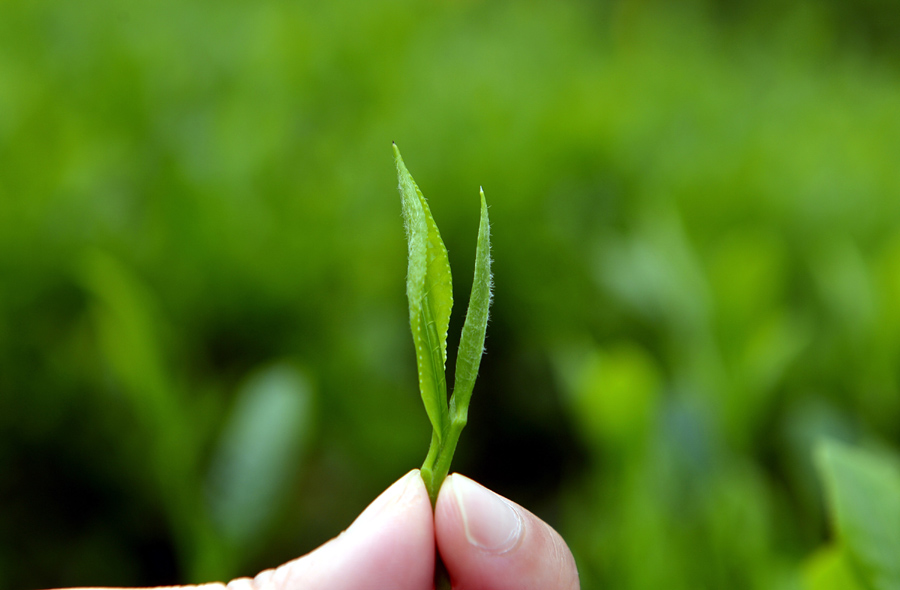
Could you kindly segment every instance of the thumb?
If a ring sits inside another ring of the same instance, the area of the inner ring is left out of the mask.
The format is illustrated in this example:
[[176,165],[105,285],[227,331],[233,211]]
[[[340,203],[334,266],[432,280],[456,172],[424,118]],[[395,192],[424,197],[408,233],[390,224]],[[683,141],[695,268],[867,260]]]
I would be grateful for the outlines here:
[[498,495],[470,479],[454,473],[446,479],[441,489],[435,511],[435,531],[438,548],[456,590],[578,590],[580,586],[576,566],[570,550],[556,531],[524,508]]

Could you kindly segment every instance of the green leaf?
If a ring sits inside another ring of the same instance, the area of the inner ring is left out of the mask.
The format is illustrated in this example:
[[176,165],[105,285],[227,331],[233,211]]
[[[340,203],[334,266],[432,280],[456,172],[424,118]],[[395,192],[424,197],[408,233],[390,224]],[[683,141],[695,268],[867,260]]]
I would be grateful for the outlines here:
[[831,516],[840,541],[853,567],[866,587],[875,590],[900,590],[900,474],[889,460],[867,452],[853,449],[829,440],[818,447],[816,455],[818,466],[825,482]]
[[149,453],[149,464],[173,515],[183,509],[178,506],[185,479],[192,471],[198,449],[188,417],[190,411],[185,398],[177,388],[165,361],[161,326],[164,322],[151,291],[128,266],[106,252],[97,250],[86,253],[81,262],[80,273],[83,284],[92,296],[94,317],[100,348],[118,392],[125,396],[134,408],[141,425]]
[[206,488],[208,504],[217,530],[242,551],[256,541],[279,507],[289,482],[299,466],[311,424],[312,389],[301,372],[287,364],[276,364],[254,374],[240,390],[211,462]]
[[490,247],[490,226],[484,192],[480,190],[481,212],[473,283],[466,317],[461,336],[456,365],[454,391],[451,403],[451,416],[454,420],[466,422],[468,408],[483,353],[485,336],[492,294],[491,289],[492,285]]
[[151,431],[169,424],[169,420],[184,412],[171,383],[165,365],[159,329],[161,323],[152,294],[131,270],[117,259],[103,251],[90,251],[82,258],[81,271],[82,282],[93,297],[97,329],[103,353],[118,384],[139,410],[143,420],[154,421],[146,424]]
[[859,584],[858,579],[843,550],[837,547],[831,546],[821,550],[812,556],[805,564],[803,570],[803,583],[805,590],[866,590]]
[[408,244],[409,257],[407,283],[407,293],[409,304],[410,322],[416,353],[420,390],[426,410],[438,440],[442,439],[449,425],[445,371],[447,354],[447,334],[452,303],[452,283],[448,255],[425,199],[406,167],[395,143],[394,150]]
[[460,434],[467,421],[467,412],[482,355],[491,297],[490,226],[484,193],[480,190],[481,212],[473,284],[468,310],[461,337],[456,368],[456,389],[448,407],[446,389],[446,344],[452,300],[452,284],[447,252],[424,197],[406,167],[395,143],[394,148],[409,251],[407,286],[411,327],[416,353],[420,387],[423,401],[433,427],[431,445],[421,469],[421,475],[434,506],[441,484],[448,473]]

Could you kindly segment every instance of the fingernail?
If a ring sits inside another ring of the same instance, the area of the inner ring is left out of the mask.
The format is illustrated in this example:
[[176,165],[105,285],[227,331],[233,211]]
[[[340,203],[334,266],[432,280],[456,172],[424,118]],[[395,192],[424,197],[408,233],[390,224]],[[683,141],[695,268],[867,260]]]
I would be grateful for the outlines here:
[[416,480],[420,477],[417,470],[412,470],[392,485],[374,500],[356,519],[347,530],[347,532],[354,532],[365,528],[385,515],[391,516],[396,512],[416,499],[418,495],[418,488]]
[[461,515],[467,540],[473,545],[485,551],[493,553],[504,553],[515,547],[522,536],[523,528],[522,518],[514,507],[504,499],[470,479],[455,473],[448,478]]

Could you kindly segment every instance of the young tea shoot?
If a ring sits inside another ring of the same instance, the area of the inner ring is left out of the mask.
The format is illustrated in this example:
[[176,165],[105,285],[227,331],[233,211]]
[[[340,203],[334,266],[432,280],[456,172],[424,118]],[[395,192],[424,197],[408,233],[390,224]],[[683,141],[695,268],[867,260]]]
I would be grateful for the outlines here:
[[484,193],[480,191],[480,218],[473,283],[457,356],[453,394],[448,403],[446,378],[447,336],[452,303],[452,282],[448,254],[424,196],[408,171],[395,143],[394,148],[408,247],[407,295],[409,304],[410,324],[415,348],[421,397],[433,429],[430,447],[420,471],[433,505],[446,476],[461,432],[467,421],[468,408],[482,355],[491,297],[491,272],[489,219]]

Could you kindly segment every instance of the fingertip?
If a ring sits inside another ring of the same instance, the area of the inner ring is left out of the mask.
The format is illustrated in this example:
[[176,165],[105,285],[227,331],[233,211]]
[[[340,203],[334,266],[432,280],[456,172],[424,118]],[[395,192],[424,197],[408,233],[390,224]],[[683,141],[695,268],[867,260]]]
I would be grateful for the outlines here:
[[438,549],[452,579],[456,590],[577,590],[579,586],[577,570],[569,548],[555,530],[524,508],[464,476],[455,474],[448,477],[441,488],[435,510],[435,530]]
[[430,500],[418,470],[413,470],[397,481],[371,503],[346,531],[311,553],[266,573],[265,587],[274,590],[341,590],[374,589],[419,590],[428,586],[433,578],[435,549],[432,510]]
[[394,513],[403,512],[416,505],[422,503],[422,498],[428,499],[427,490],[417,468],[407,473],[376,498],[354,521],[346,532],[354,531],[371,526],[378,526],[379,521],[384,520],[384,512],[388,511]]

